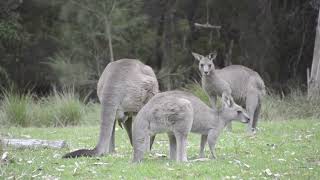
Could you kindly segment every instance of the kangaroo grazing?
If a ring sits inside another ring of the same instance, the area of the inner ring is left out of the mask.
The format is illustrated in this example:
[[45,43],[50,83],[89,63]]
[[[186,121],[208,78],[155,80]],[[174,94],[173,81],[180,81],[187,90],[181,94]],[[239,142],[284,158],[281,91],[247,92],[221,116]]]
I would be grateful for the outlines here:
[[[226,124],[230,123],[233,120],[239,120],[244,123],[249,123],[249,117],[243,108],[235,103],[232,98],[224,94],[222,99],[224,105],[221,110],[217,110],[209,107],[202,101],[197,97],[190,93],[182,91],[168,91],[160,94],[166,98],[174,100],[174,98],[181,98],[190,101],[193,109],[193,121],[192,125],[191,132],[201,134],[200,157],[204,157],[204,148],[207,141],[211,152],[211,156],[213,159],[216,158],[215,151],[215,145],[218,137],[222,131]],[[153,143],[154,135],[152,140],[151,138],[151,144]],[[139,127],[135,127],[132,129],[139,129]]]
[[157,79],[151,67],[145,65],[138,60],[132,59],[121,59],[108,64],[104,70],[98,82],[97,89],[97,94],[102,106],[100,132],[98,143],[94,149],[81,149],[67,154],[62,157],[67,158],[71,158],[81,156],[95,156],[104,155],[105,153],[114,151],[114,144],[115,122],[116,116],[118,116],[120,120],[124,125],[130,139],[131,144],[132,143],[131,130],[132,120],[132,116],[126,117],[130,114],[138,112],[159,90]]
[[149,144],[150,136],[153,136],[158,133],[168,133],[169,140],[170,144],[170,159],[175,160],[179,162],[183,161],[187,161],[186,145],[188,133],[189,133],[191,128],[194,115],[193,114],[193,109],[191,103],[187,100],[183,98],[177,98],[172,96],[166,97],[167,93],[159,93],[152,98],[138,113],[132,127],[133,145],[134,152],[133,155],[133,162],[141,162],[143,157],[144,152],[149,149]]
[[[261,108],[262,98],[265,94],[265,86],[264,82],[258,73],[244,66],[240,65],[231,65],[221,69],[215,69],[213,61],[217,57],[217,52],[215,51],[207,56],[204,56],[196,53],[192,53],[195,59],[199,61],[199,69],[202,75],[202,86],[204,90],[208,93],[212,107],[216,107],[216,101],[218,94],[220,97],[223,93],[234,98],[235,102],[243,106],[245,106],[250,118],[250,122],[248,125],[248,132],[255,132],[260,111]],[[231,129],[231,123],[230,126]]]

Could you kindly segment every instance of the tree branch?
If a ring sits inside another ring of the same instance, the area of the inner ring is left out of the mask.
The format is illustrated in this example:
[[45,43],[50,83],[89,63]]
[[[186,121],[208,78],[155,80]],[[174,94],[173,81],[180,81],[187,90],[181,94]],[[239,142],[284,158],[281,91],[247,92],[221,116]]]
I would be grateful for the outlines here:
[[210,23],[202,24],[198,23],[194,23],[195,26],[199,28],[204,28],[217,29],[221,29],[221,26],[214,25],[208,24]]

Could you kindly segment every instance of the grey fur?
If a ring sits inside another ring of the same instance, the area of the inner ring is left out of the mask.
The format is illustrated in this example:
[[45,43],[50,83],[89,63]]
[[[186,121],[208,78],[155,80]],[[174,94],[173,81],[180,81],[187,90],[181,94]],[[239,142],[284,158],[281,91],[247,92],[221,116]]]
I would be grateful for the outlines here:
[[132,117],[127,118],[125,114],[138,112],[159,90],[157,79],[151,67],[145,65],[138,60],[132,59],[122,59],[120,60],[109,63],[104,70],[99,80],[97,87],[97,94],[102,106],[101,117],[102,121],[101,122],[99,140],[95,148],[91,150],[83,149],[72,152],[65,155],[64,158],[83,156],[93,156],[102,155],[108,152],[114,152],[114,131],[116,114],[124,124],[130,138],[131,135],[131,127]]
[[[162,97],[172,101],[176,98],[181,98],[190,101],[193,109],[193,121],[192,125],[191,132],[203,135],[201,139],[200,153],[200,157],[204,157],[204,148],[208,138],[208,142],[210,149],[212,158],[216,158],[215,151],[215,147],[216,141],[222,130],[225,126],[227,124],[233,120],[239,120],[244,123],[249,123],[249,117],[243,108],[235,103],[232,98],[224,94],[223,97],[223,103],[224,105],[221,110],[212,109],[203,102],[197,97],[190,93],[181,91],[166,91],[168,92],[161,93]],[[133,128],[139,132],[139,125]]]
[[222,69],[215,69],[213,61],[217,57],[217,52],[213,52],[207,56],[203,56],[196,53],[192,53],[195,59],[199,61],[199,69],[202,75],[202,86],[209,96],[211,104],[213,108],[216,106],[216,102],[217,96],[220,96],[224,93],[229,96],[233,97],[236,103],[240,105],[245,106],[248,113],[250,117],[250,122],[248,125],[248,131],[250,132],[255,131],[262,103],[262,99],[265,94],[265,86],[264,82],[258,73],[244,66],[238,65],[234,65],[228,66]]
[[183,98],[178,98],[171,96],[166,98],[166,93],[159,93],[152,98],[138,113],[132,127],[133,145],[134,152],[133,155],[133,162],[142,162],[144,152],[149,149],[149,141],[150,137],[158,133],[168,133],[170,145],[170,159],[175,160],[179,162],[183,161],[187,161],[186,145],[187,141],[187,137],[192,125],[193,119],[193,109],[191,103],[187,100]]

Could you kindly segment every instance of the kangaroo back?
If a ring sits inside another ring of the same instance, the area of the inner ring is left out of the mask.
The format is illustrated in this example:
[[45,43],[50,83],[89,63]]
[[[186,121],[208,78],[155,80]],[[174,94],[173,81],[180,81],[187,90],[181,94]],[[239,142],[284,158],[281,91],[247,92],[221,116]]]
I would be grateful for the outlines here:
[[262,79],[258,73],[244,66],[240,65],[232,65],[226,67],[222,69],[216,70],[218,77],[219,77],[228,83],[232,91],[232,95],[235,100],[240,103],[240,100],[244,100],[247,95],[248,91],[253,90],[257,91],[262,95],[266,94],[265,93],[265,87],[264,83]]
[[119,108],[124,112],[138,112],[149,99],[158,92],[158,83],[154,73],[150,67],[145,65],[138,60],[130,59],[123,59],[109,63],[103,72],[98,82],[97,89],[97,94],[102,106],[101,117],[102,121],[101,121],[99,141],[95,148],[91,150],[82,149],[65,155],[64,157],[92,156],[105,154],[109,148],[115,120],[116,113]]

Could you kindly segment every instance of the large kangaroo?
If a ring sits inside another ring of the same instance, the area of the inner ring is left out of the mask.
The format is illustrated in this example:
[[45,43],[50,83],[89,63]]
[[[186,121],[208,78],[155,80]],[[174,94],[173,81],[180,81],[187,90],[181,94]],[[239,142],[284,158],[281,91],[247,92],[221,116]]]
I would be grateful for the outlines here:
[[[211,156],[213,159],[216,158],[215,151],[215,145],[218,137],[222,131],[226,124],[230,123],[233,120],[239,120],[244,123],[249,123],[249,117],[243,108],[235,103],[232,98],[224,94],[222,99],[223,105],[222,109],[218,110],[211,108],[202,101],[197,97],[190,93],[182,91],[166,91],[168,92],[161,93],[163,97],[167,99],[182,98],[187,100],[191,102],[193,110],[193,121],[192,125],[191,132],[201,134],[200,157],[204,157],[204,148],[207,141],[211,152]],[[151,140],[151,144],[153,143],[154,137]],[[139,127],[135,127],[134,129],[139,129]]]
[[98,97],[102,105],[101,118],[100,134],[98,143],[95,148],[91,150],[85,149],[81,149],[67,154],[62,157],[66,158],[84,156],[95,156],[104,155],[107,151],[112,152],[114,151],[114,143],[115,121],[117,113],[121,121],[123,122],[129,136],[130,141],[132,144],[131,130],[132,116],[127,118],[125,114],[138,112],[159,90],[157,79],[151,67],[145,65],[138,60],[132,59],[123,59],[109,63],[104,70],[98,82],[97,91]]
[[[265,93],[265,86],[264,82],[258,73],[244,66],[238,65],[231,65],[226,67],[222,69],[215,69],[213,61],[217,55],[216,51],[206,56],[204,56],[196,53],[192,53],[195,59],[199,61],[199,69],[202,75],[202,86],[209,96],[212,107],[216,107],[216,100],[218,95],[220,96],[224,93],[234,98],[235,102],[245,107],[250,117],[250,122],[248,125],[248,132],[255,132],[256,127],[261,108],[262,98]],[[231,129],[231,123],[230,126]]]
[[187,146],[187,137],[192,125],[194,115],[193,114],[193,109],[191,103],[187,100],[183,98],[178,98],[171,96],[166,98],[166,93],[160,93],[156,95],[140,110],[135,119],[132,126],[133,146],[134,151],[133,156],[133,162],[141,162],[145,151],[148,151],[149,145],[150,136],[153,136],[158,133],[168,133],[170,145],[170,159],[175,160],[179,162],[183,161],[187,161],[186,144]]

